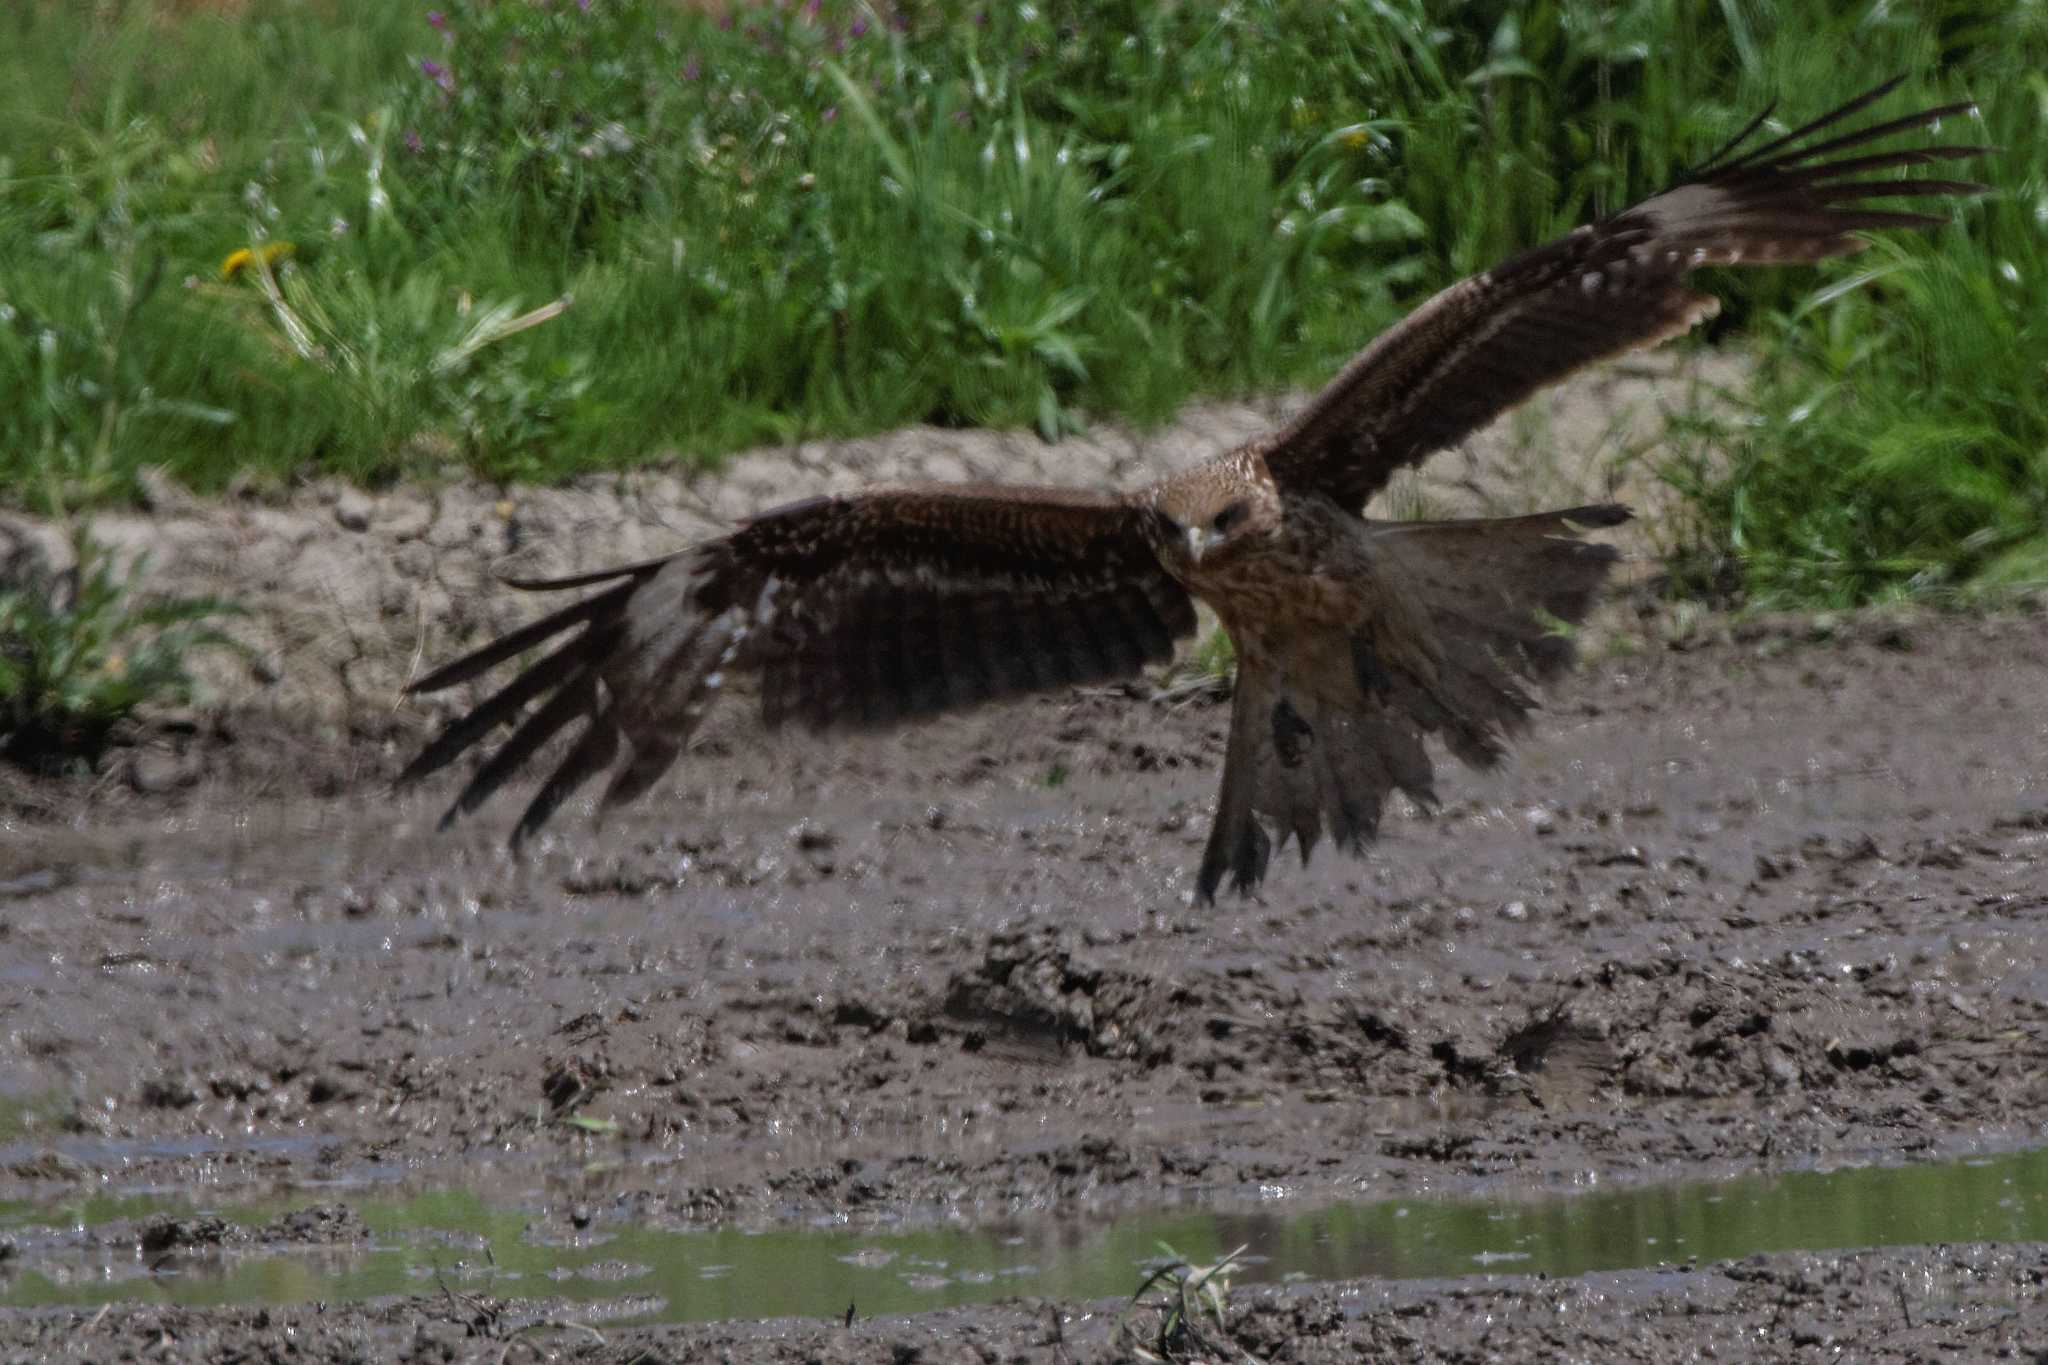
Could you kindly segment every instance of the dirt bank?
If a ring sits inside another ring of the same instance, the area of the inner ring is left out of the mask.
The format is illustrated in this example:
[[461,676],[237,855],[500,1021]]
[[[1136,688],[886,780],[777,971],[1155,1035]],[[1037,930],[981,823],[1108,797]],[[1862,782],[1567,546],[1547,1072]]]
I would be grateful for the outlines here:
[[[366,492],[327,483],[218,501],[196,500],[165,480],[150,481],[150,507],[95,516],[92,533],[125,559],[146,551],[156,592],[227,596],[250,613],[231,624],[251,654],[200,660],[214,702],[233,711],[268,710],[332,732],[375,730],[398,710],[398,688],[423,665],[537,614],[543,600],[497,587],[498,573],[569,573],[670,552],[779,502],[884,482],[967,479],[1127,488],[1215,453],[1266,429],[1295,399],[1195,406],[1173,425],[1139,432],[1108,424],[1050,447],[1030,433],[915,428],[866,439],[810,442],[741,454],[710,474],[663,469],[583,478],[562,488],[500,488],[451,479]],[[1663,507],[1669,495],[1643,459],[1669,414],[1709,407],[1744,371],[1733,357],[1658,353],[1549,392],[1418,473],[1404,475],[1385,501],[1395,512],[1492,513],[1562,506],[1618,495],[1641,507]],[[0,510],[0,581],[70,562],[65,531],[45,521]],[[431,717],[412,709],[400,717],[416,726]]]

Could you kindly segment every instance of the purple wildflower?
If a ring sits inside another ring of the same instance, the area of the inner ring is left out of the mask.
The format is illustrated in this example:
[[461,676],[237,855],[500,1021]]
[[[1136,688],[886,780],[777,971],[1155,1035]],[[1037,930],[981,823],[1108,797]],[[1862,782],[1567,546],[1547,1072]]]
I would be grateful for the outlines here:
[[452,91],[454,87],[454,79],[449,70],[431,59],[421,58],[419,64],[422,75],[431,80],[445,92]]
[[445,14],[438,10],[428,10],[426,14],[426,20],[436,31],[445,33],[447,30]]
[[697,81],[701,75],[701,64],[697,55],[693,53],[689,56],[684,65],[681,72],[683,80],[692,82]]
[[419,133],[416,129],[409,128],[405,131],[403,140],[406,150],[411,153],[417,154],[423,151],[424,145]]
[[827,108],[823,113],[822,118],[822,122],[826,124],[830,124],[837,120],[838,114],[838,107],[835,105]]
[[850,26],[849,32],[851,37],[858,38],[864,35],[869,27],[865,16],[861,15],[854,18]]
[[591,0],[578,0],[578,7],[580,12],[586,13],[589,11]]

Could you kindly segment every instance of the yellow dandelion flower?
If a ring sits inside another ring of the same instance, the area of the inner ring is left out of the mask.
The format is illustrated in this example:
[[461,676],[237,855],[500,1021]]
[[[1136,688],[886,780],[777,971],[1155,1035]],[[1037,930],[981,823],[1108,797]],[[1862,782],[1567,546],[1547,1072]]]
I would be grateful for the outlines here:
[[296,253],[296,246],[290,241],[278,241],[264,244],[255,248],[246,247],[235,250],[224,259],[220,267],[220,275],[223,280],[231,280],[256,264],[259,258],[264,266],[274,267],[281,261],[289,259]]

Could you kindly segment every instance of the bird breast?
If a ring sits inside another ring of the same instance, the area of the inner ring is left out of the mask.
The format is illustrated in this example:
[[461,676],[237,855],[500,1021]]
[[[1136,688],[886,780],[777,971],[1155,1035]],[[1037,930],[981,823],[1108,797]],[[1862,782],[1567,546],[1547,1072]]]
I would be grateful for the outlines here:
[[1363,521],[1332,506],[1318,507],[1319,499],[1290,505],[1280,527],[1232,553],[1213,557],[1188,569],[1183,585],[1217,612],[1240,650],[1271,644],[1285,654],[1288,639],[1334,631],[1348,632],[1373,615],[1388,586]]

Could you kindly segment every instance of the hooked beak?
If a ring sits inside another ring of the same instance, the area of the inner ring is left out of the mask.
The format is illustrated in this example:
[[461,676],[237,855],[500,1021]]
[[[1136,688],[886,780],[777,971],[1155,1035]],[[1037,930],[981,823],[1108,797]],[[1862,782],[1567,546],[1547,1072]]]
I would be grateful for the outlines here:
[[1185,532],[1191,563],[1199,564],[1206,553],[1222,541],[1223,537],[1212,530],[1199,526],[1189,526]]

